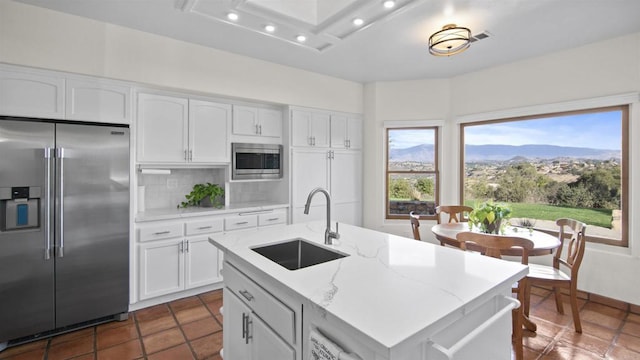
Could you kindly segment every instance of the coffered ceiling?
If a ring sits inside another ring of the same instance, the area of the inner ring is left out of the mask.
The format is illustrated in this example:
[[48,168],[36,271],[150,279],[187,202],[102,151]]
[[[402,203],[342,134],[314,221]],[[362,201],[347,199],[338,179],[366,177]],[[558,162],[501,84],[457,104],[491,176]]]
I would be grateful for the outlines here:
[[[392,7],[382,0],[14,0],[21,2],[136,29],[272,62],[359,82],[432,78],[446,78],[489,67],[579,46],[640,31],[640,0],[396,0]],[[429,54],[427,47],[428,36],[450,22],[469,28],[477,39],[466,52],[450,57],[436,57]]]

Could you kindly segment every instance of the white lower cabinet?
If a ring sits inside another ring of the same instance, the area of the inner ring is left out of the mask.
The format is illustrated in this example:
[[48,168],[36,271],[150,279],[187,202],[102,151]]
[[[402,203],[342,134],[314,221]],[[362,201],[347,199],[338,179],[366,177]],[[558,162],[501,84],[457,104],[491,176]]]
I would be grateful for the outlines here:
[[231,334],[231,336],[225,336],[223,346],[225,359],[262,360],[280,359],[283,360],[296,360],[296,355],[295,350],[280,338],[266,323],[226,287],[224,290],[224,307],[225,311],[224,324],[225,333]]
[[294,360],[302,358],[300,353],[295,346],[299,346],[299,338],[296,333],[296,322],[300,314],[265,289],[258,285],[229,263],[225,263],[224,268],[225,279],[224,298],[224,327],[225,331],[223,345],[224,359],[263,360],[277,359],[282,360]]
[[139,300],[144,300],[222,281],[220,273],[220,255],[218,250],[208,242],[208,236],[213,233],[221,232],[223,227],[223,218],[205,220],[164,222],[153,223],[140,226],[138,230],[138,261]]

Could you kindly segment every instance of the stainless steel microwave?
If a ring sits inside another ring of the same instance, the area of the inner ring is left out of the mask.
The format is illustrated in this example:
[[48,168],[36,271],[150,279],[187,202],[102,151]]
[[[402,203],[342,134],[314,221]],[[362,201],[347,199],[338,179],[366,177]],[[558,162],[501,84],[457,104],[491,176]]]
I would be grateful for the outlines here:
[[232,180],[262,179],[275,179],[282,178],[283,174],[282,169],[282,145],[272,144],[236,143],[232,143]]

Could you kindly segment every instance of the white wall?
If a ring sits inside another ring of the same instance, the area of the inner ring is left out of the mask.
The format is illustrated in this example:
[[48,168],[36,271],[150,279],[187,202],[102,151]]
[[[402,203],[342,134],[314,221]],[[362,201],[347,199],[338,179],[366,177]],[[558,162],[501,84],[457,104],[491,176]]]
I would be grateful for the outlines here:
[[0,62],[104,77],[230,97],[235,97],[266,102],[304,106],[355,113],[362,113],[363,84],[344,80],[259,60],[96,21],[10,1],[0,1]]
[[[640,33],[623,37],[463,75],[447,80],[426,80],[406,82],[379,82],[365,85],[365,113],[368,119],[365,131],[367,138],[365,157],[365,179],[375,179],[364,187],[364,226],[411,237],[409,221],[384,221],[384,203],[380,200],[384,191],[383,121],[393,120],[445,118],[442,141],[444,150],[441,159],[442,203],[458,203],[458,155],[459,143],[457,122],[461,116],[469,117],[475,114],[533,107],[537,109],[553,108],[554,104],[640,91]],[[633,285],[640,270],[640,229],[634,222],[640,209],[640,194],[636,189],[640,188],[640,146],[631,141],[630,157],[630,248],[624,248],[589,244],[580,276],[579,289],[635,304],[640,304],[640,287]],[[640,103],[637,98],[632,106],[630,131],[632,140],[640,137]],[[431,223],[425,221],[422,227],[422,238],[436,243],[430,229]],[[550,259],[546,257],[529,260],[546,262]]]

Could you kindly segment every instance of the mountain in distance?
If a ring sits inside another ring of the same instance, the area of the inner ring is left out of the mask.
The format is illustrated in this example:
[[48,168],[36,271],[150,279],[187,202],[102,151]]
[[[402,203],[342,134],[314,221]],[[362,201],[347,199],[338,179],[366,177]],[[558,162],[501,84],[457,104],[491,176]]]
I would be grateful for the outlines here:
[[[546,160],[562,158],[605,160],[614,158],[621,159],[621,150],[598,149],[582,147],[570,147],[551,145],[465,145],[465,162],[471,162],[519,160],[521,161],[532,160]],[[424,144],[402,149],[391,149],[390,154],[390,162],[395,162],[412,161],[421,162],[425,159],[434,159],[434,146],[430,144]]]

